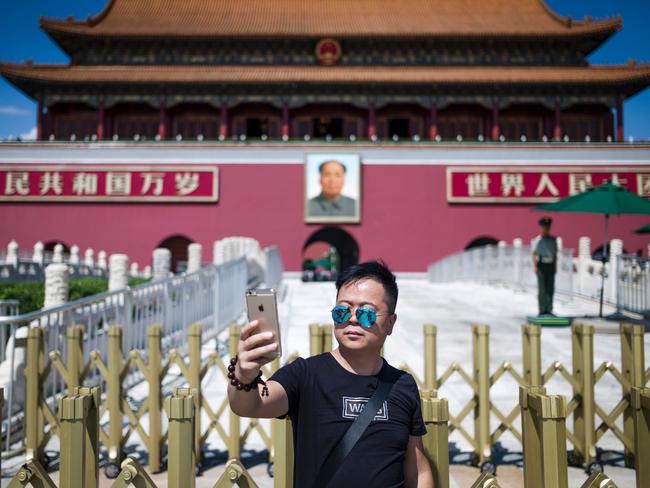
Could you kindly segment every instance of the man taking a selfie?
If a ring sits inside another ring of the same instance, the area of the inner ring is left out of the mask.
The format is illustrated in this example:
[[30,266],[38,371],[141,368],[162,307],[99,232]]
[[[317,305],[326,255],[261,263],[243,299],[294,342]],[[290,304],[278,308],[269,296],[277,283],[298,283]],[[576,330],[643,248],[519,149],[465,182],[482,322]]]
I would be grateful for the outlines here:
[[231,408],[237,415],[258,418],[291,417],[294,435],[295,469],[295,488],[318,488],[358,486],[432,488],[433,484],[431,469],[424,453],[422,438],[426,431],[422,418],[418,388],[412,376],[389,365],[380,355],[385,339],[391,334],[397,318],[395,311],[398,293],[395,276],[383,263],[372,261],[353,266],[342,273],[336,283],[337,294],[336,305],[331,311],[338,348],[333,351],[306,359],[300,358],[278,370],[262,389],[259,377],[260,368],[271,360],[277,345],[271,332],[257,333],[258,324],[255,320],[242,329],[237,358],[231,362],[231,382],[228,393]]

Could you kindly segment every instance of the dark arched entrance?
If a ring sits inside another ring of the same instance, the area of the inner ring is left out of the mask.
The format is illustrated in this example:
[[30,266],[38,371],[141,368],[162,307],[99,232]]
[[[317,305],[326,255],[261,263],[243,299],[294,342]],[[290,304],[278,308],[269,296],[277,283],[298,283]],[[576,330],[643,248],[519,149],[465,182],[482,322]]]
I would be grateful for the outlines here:
[[317,245],[322,245],[324,252],[328,246],[335,248],[340,262],[339,270],[343,270],[359,262],[359,248],[355,239],[347,232],[337,227],[326,227],[320,229],[315,232],[308,238],[303,246],[303,258],[308,248]]
[[182,235],[175,235],[165,239],[156,247],[169,249],[171,253],[171,270],[176,273],[177,273],[187,270],[188,252],[188,246],[195,241],[193,241],[187,237]]
[[473,248],[486,246],[489,245],[497,245],[499,241],[494,238],[489,236],[481,236],[476,238],[469,243],[465,247],[465,251]]

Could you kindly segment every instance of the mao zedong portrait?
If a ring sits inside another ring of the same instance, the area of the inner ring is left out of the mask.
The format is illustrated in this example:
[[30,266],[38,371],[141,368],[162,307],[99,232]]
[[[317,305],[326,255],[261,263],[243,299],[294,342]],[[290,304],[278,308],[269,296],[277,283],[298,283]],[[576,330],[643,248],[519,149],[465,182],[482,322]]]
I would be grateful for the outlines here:
[[345,179],[347,168],[342,162],[334,159],[330,159],[321,163],[318,168],[321,191],[319,195],[308,200],[308,215],[311,217],[354,217],[356,213],[356,207],[357,203],[355,199],[342,194],[343,189],[345,185]]

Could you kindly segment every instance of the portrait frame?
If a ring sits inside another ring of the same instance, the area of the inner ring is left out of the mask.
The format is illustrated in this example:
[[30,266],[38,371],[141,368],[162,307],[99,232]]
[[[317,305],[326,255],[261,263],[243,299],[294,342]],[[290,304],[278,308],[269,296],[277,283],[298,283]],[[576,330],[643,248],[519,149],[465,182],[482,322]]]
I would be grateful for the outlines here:
[[[346,223],[357,224],[361,222],[362,182],[362,171],[361,154],[353,152],[315,152],[305,153],[304,164],[304,223]],[[338,161],[345,166],[344,184],[341,190],[341,215],[329,214],[330,208],[319,196],[322,192],[319,168],[322,163],[331,160]],[[353,204],[353,210],[348,209]],[[350,199],[355,202],[350,204]]]

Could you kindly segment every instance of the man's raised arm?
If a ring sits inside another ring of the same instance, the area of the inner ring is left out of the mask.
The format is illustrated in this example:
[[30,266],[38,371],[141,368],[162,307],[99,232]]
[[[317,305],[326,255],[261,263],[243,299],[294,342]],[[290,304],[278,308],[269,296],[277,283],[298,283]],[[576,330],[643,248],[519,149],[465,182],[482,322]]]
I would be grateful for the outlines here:
[[[281,416],[286,414],[288,410],[288,399],[285,390],[277,381],[267,381],[268,396],[262,396],[262,386],[258,385],[250,391],[240,390],[228,382],[228,395],[230,406],[233,412],[240,416],[259,418],[272,418]],[[238,360],[235,366],[234,374],[237,381],[243,384],[250,384],[256,379],[262,366],[273,360],[266,355],[274,352],[277,348],[277,344],[274,340],[273,332],[256,332],[258,327],[258,321],[252,321],[242,329],[238,349]]]

